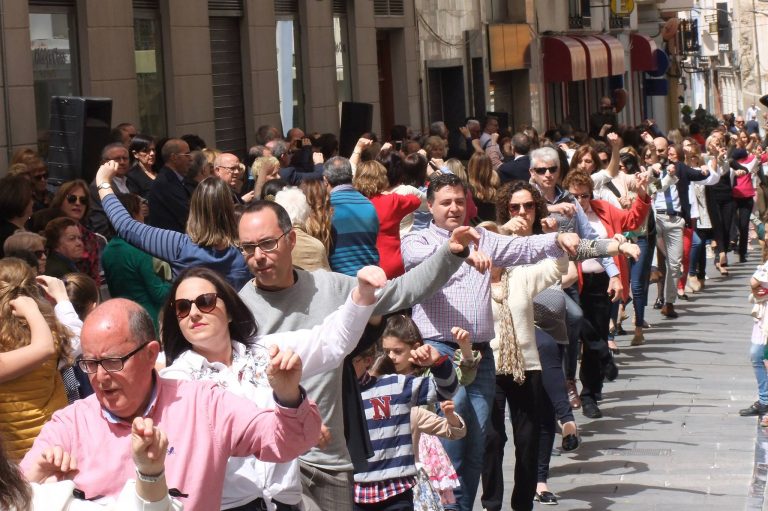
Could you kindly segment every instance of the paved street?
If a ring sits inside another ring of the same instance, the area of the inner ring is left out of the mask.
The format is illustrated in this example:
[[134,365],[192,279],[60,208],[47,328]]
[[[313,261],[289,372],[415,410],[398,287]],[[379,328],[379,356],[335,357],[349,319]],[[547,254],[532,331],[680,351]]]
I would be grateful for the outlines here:
[[[751,262],[731,265],[731,277],[724,280],[712,266],[705,294],[691,295],[691,302],[679,302],[680,319],[668,321],[651,308],[647,318],[653,328],[646,332],[647,345],[636,348],[629,347],[631,336],[618,337],[620,377],[604,389],[605,400],[599,403],[605,418],[590,421],[576,411],[584,443],[576,453],[553,457],[549,485],[560,498],[559,507],[537,505],[536,509],[583,510],[722,510],[763,509],[763,486],[766,464],[759,465],[758,480],[753,484],[757,437],[768,443],[755,418],[740,418],[738,411],[756,400],[755,382],[748,356],[751,319],[747,302],[748,279],[758,262],[759,250],[750,251]],[[514,463],[510,427],[505,456],[507,480],[505,499],[508,504]],[[758,449],[759,459],[765,462],[765,451]],[[656,298],[655,284],[649,296]],[[624,325],[629,331],[631,319]]]

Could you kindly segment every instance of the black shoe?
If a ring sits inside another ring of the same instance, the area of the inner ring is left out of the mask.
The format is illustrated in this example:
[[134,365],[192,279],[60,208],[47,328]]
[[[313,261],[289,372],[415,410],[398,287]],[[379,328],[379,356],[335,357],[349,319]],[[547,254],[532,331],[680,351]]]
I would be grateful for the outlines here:
[[609,381],[615,381],[617,377],[619,372],[618,368],[615,363],[612,355],[602,360],[602,370],[604,378]]
[[585,416],[592,419],[602,418],[602,413],[594,400],[590,398],[584,398],[582,395],[582,411]]
[[558,503],[557,497],[552,492],[544,491],[540,493],[536,492],[534,499],[534,501],[538,502],[544,505],[557,505]]
[[[740,410],[739,413],[740,416],[755,416],[762,415],[768,412],[768,404],[762,404],[758,401],[757,401],[751,405],[747,408]],[[583,400],[581,405],[584,406]]]
[[615,330],[615,335],[622,336],[627,334],[626,330],[621,326],[618,326]]
[[740,255],[740,263],[746,263],[747,261],[747,256],[745,255]]
[[656,300],[653,307],[654,309],[659,310],[664,306],[664,303],[663,299],[660,298]]

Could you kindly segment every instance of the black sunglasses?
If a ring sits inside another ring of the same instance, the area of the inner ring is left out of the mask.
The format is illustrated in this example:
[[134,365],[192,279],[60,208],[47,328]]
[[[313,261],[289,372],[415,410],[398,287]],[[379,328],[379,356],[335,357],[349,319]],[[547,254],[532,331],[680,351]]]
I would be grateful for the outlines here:
[[84,196],[77,196],[73,194],[69,194],[71,195],[67,195],[66,199],[69,204],[74,204],[78,202],[82,205],[87,205],[88,203],[88,198]]
[[592,195],[590,194],[573,194],[574,197],[578,199],[592,199]]
[[200,295],[193,300],[185,299],[177,299],[172,301],[170,305],[173,308],[178,319],[182,319],[186,317],[190,314],[192,305],[194,303],[200,312],[209,313],[215,309],[218,297],[217,293],[206,293]]
[[558,170],[558,166],[551,166],[549,167],[534,167],[533,169],[535,173],[541,175],[545,175],[547,171],[551,174],[555,174]]
[[518,213],[522,211],[530,211],[534,210],[535,206],[535,201],[530,201],[522,203],[508,203],[508,211],[511,213]]

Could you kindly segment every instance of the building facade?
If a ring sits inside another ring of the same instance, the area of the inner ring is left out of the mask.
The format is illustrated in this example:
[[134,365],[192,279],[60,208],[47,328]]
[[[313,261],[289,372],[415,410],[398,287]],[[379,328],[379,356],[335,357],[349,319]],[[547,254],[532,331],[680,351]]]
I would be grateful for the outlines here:
[[51,95],[103,97],[112,98],[112,124],[132,122],[142,131],[158,137],[197,133],[212,146],[241,153],[254,142],[256,128],[264,123],[279,126],[285,131],[296,125],[310,132],[339,132],[341,101],[373,103],[373,131],[386,133],[393,124],[420,125],[421,105],[415,11],[411,0],[0,0],[0,88],[3,122],[0,126],[0,168],[4,168],[14,149],[46,145]]

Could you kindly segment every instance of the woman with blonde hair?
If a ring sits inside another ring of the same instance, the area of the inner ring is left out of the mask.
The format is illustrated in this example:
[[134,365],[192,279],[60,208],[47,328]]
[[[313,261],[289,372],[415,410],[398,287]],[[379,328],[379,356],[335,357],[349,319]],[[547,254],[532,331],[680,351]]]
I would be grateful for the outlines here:
[[5,440],[11,459],[21,459],[30,448],[41,428],[49,420],[55,411],[68,405],[63,382],[58,370],[58,362],[69,358],[70,346],[67,340],[68,333],[55,317],[52,306],[40,294],[33,269],[20,259],[7,258],[0,260],[0,312],[4,320],[0,324],[0,434]]
[[304,192],[311,210],[310,215],[307,220],[305,225],[307,233],[323,242],[327,255],[332,245],[331,232],[331,220],[333,216],[333,208],[330,202],[330,193],[322,180],[309,180],[300,182],[299,188]]
[[299,188],[288,187],[276,193],[274,201],[285,209],[289,216],[296,235],[296,242],[291,252],[294,265],[309,272],[319,269],[331,271],[325,247],[320,240],[307,233],[306,224],[311,214],[311,210],[305,195]]
[[493,170],[490,158],[484,153],[474,153],[468,162],[467,169],[469,187],[472,191],[474,203],[477,207],[478,212],[472,223],[475,224],[487,220],[494,220],[496,217],[496,206],[495,202],[497,189],[500,185],[500,180],[497,173]]
[[244,259],[236,245],[238,241],[237,225],[229,185],[217,177],[208,177],[198,185],[192,195],[185,234],[149,226],[134,219],[117,198],[110,187],[104,185],[110,182],[117,168],[116,162],[110,161],[100,166],[95,179],[107,216],[119,235],[130,244],[170,264],[174,278],[184,269],[191,266],[204,266],[219,272],[236,288],[240,289],[251,277]]
[[262,156],[256,158],[251,166],[251,178],[255,182],[254,189],[254,197],[260,197],[263,186],[267,181],[280,178],[279,172],[280,166],[279,160],[273,156]]
[[403,195],[389,191],[389,184],[386,167],[376,160],[370,160],[359,164],[353,180],[353,186],[370,200],[376,211],[379,222],[379,229],[376,242],[376,246],[379,254],[379,265],[385,272],[389,280],[405,273],[401,252],[400,237],[400,223],[403,218],[419,208],[421,204],[420,198],[414,195]]

